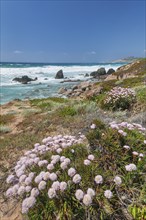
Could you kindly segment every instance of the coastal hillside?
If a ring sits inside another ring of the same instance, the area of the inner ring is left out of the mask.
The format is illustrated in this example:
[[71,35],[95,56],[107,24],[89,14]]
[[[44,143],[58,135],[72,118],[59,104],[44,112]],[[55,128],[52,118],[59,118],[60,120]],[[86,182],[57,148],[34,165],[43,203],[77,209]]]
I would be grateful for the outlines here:
[[69,92],[66,98],[54,97],[43,99],[36,99],[24,101],[19,100],[15,100],[1,106],[0,125],[1,141],[0,154],[0,201],[1,205],[0,216],[0,220],[28,219],[35,220],[86,220],[90,219],[113,220],[145,220],[146,214],[146,178],[146,85],[145,81],[146,67],[146,60],[143,59],[119,68],[116,72],[110,75],[105,79],[98,82],[86,82],[74,86]]
[[136,60],[136,61],[131,63],[127,65],[125,65],[117,69],[117,71],[111,75],[109,75],[106,79],[106,80],[117,79],[123,79],[128,78],[141,76],[141,77],[145,75],[146,75],[146,58],[142,58],[144,59]]

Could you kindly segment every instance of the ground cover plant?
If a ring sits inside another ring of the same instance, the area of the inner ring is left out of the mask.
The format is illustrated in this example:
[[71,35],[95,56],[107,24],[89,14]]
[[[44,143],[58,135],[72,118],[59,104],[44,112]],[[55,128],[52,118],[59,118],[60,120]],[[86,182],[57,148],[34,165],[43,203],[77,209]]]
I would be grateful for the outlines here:
[[[125,122],[120,123],[112,122],[108,126],[98,120],[94,120],[86,136],[79,134],[77,137],[68,135],[63,136],[59,135],[52,137],[50,136],[43,139],[41,144],[36,143],[32,149],[26,152],[15,165],[7,179],[7,183],[9,187],[5,194],[9,198],[13,197],[18,198],[22,201],[22,214],[30,219],[106,219],[136,219],[141,220],[145,218],[146,212],[145,206],[146,202],[145,194],[146,190],[145,180],[146,170],[146,158],[145,151],[146,143],[145,128],[138,124],[132,124]],[[85,144],[86,138],[89,144]]]
[[123,110],[128,109],[132,106],[133,102],[134,104],[136,100],[136,96],[135,91],[129,88],[115,87],[113,88],[108,92],[107,93],[106,97],[104,101],[104,107],[107,107],[105,108],[115,110],[119,109]]

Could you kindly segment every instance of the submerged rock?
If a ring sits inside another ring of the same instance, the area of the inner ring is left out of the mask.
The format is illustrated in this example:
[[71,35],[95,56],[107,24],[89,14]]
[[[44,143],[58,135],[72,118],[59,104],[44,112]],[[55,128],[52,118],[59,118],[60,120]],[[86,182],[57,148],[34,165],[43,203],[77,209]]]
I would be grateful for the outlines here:
[[15,81],[19,82],[23,84],[27,84],[28,82],[35,81],[38,79],[37,77],[34,79],[31,78],[26,75],[25,75],[21,77],[16,77],[12,80]]
[[56,74],[55,79],[60,79],[64,78],[63,71],[64,70],[59,70]]

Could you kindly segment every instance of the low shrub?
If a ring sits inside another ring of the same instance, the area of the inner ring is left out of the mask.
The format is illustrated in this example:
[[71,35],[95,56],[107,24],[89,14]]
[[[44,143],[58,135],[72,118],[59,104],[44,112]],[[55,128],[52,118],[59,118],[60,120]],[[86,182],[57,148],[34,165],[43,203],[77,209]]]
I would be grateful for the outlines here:
[[74,107],[70,106],[67,106],[59,108],[57,114],[62,117],[69,116],[73,116],[77,114],[77,111]]
[[122,110],[129,109],[136,100],[136,98],[134,90],[127,88],[118,87],[114,87],[114,88],[110,90],[107,94],[103,104],[105,108],[115,110],[120,109]]

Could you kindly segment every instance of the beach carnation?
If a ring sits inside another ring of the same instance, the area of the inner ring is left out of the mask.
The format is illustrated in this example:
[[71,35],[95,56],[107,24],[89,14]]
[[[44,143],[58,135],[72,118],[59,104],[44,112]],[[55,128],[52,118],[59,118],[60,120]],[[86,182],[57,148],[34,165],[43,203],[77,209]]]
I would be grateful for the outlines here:
[[134,151],[131,153],[135,156],[138,156],[140,154],[138,152]]
[[39,194],[39,190],[37,188],[33,188],[31,191],[31,196],[33,197],[37,197]]
[[55,197],[56,197],[56,193],[55,189],[51,188],[48,190],[48,197],[51,199]]
[[135,171],[137,168],[135,164],[130,164],[125,166],[126,171],[127,171],[131,172],[129,171]]
[[91,161],[87,159],[85,160],[84,161],[84,165],[88,166],[89,164],[90,166]]
[[22,214],[27,214],[30,208],[31,208],[35,205],[36,201],[36,198],[32,196],[29,197],[23,200],[22,205]]
[[102,184],[103,182],[103,177],[100,175],[95,176],[95,179],[94,179],[97,185],[98,184]]
[[95,159],[94,155],[90,154],[89,156],[88,154],[88,159],[92,161]]
[[79,190],[76,190],[75,197],[78,199],[76,200],[80,200],[79,201],[83,199],[84,195],[84,193],[81,189],[77,189]]
[[73,178],[73,182],[76,184],[78,184],[81,180],[81,176],[78,174],[76,174]]
[[109,199],[112,198],[113,194],[112,194],[111,190],[107,190],[104,192],[104,196]]
[[57,191],[58,190],[60,189],[60,182],[59,181],[55,181],[54,183],[53,181],[52,188]]
[[39,191],[40,190],[44,190],[46,187],[46,182],[45,181],[41,181],[38,186]]
[[60,185],[60,189],[62,192],[67,189],[67,183],[65,182],[61,182]]
[[122,180],[119,176],[115,176],[114,181],[116,185],[121,185],[122,181]]
[[131,148],[127,145],[124,145],[123,148],[127,150]]
[[6,181],[9,185],[11,183],[15,180],[15,176],[13,175],[9,175],[6,180]]
[[57,175],[55,173],[51,173],[49,177],[51,181],[53,181],[57,180]]
[[88,196],[89,194],[92,199],[95,195],[95,192],[92,188],[88,188],[87,192]]
[[70,168],[68,171],[68,175],[71,177],[72,177],[76,174],[76,170],[74,168]]
[[68,165],[65,161],[60,164],[61,169],[65,170],[66,168],[67,170]]
[[22,196],[26,191],[26,190],[24,186],[20,186],[17,193],[18,193],[18,195]]
[[53,170],[54,169],[54,165],[52,164],[48,164],[47,167],[48,170]]
[[83,203],[86,207],[87,206],[91,205],[92,201],[92,199],[90,195],[89,194],[85,194],[83,198]]
[[94,125],[93,123],[90,127],[91,129],[95,129],[96,127],[95,123]]

